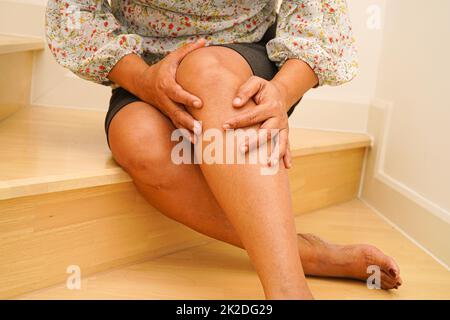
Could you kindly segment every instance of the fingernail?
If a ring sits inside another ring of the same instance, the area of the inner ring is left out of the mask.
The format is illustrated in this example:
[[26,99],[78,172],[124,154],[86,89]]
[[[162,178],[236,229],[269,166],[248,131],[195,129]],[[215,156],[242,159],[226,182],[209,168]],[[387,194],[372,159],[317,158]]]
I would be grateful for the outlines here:
[[201,102],[197,100],[193,102],[193,106],[196,108],[200,108],[201,106]]
[[196,135],[200,135],[202,132],[202,127],[200,122],[196,121],[194,123],[194,134]]
[[244,144],[245,145],[241,145],[240,148],[241,153],[244,154],[247,152],[248,148],[248,146]]
[[238,97],[234,99],[233,102],[234,105],[239,105],[241,102],[242,101],[241,98]]
[[226,131],[227,130],[231,129],[231,126],[228,124],[224,124],[223,127]]

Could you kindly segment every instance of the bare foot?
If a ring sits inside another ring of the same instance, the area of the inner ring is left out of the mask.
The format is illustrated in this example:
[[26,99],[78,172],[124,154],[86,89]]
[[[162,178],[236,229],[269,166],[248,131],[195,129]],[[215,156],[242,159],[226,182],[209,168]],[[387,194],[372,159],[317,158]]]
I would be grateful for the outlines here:
[[333,277],[348,278],[366,281],[370,274],[367,273],[367,267],[371,265],[379,266],[381,270],[381,285],[382,289],[397,289],[402,284],[399,267],[393,259],[374,246],[368,245],[336,245],[328,243],[316,236],[309,234],[298,234],[302,263],[306,274],[316,276]]

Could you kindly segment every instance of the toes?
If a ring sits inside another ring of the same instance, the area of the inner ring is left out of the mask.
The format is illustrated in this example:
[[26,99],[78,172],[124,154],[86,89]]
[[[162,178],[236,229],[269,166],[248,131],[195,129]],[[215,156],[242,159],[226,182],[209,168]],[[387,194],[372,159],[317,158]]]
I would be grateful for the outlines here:
[[368,265],[375,265],[380,266],[381,270],[385,272],[386,276],[389,276],[392,280],[401,285],[400,270],[394,259],[384,254],[382,251],[375,247],[371,246],[365,246],[364,251],[366,261]]
[[380,251],[379,260],[380,265],[381,269],[385,271],[394,279],[395,279],[399,278],[400,272],[399,268],[393,259]]
[[390,278],[394,280],[397,287],[398,287],[402,285],[402,280],[400,276],[400,271],[397,265],[393,259],[389,257],[386,258],[391,262],[388,262],[387,264],[392,266],[392,265],[396,266],[394,268],[390,267],[388,270],[387,268]]
[[389,274],[394,278],[399,278],[400,274],[400,270],[394,259],[390,257],[386,256],[385,257],[384,269],[382,266],[383,269],[388,270]]
[[388,290],[391,289],[398,289],[399,286],[397,280],[393,278],[384,271],[382,271],[381,274],[381,285],[382,289]]

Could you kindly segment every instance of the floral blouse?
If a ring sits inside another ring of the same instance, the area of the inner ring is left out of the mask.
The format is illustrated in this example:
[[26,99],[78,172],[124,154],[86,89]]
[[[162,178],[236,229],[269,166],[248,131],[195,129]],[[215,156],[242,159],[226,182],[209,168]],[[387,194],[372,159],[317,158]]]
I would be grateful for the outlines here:
[[318,76],[320,85],[338,85],[350,80],[355,76],[357,69],[356,52],[345,0],[284,0],[277,11],[277,0],[198,0],[179,1],[159,0],[60,0],[49,0],[46,12],[46,30],[48,46],[58,62],[82,78],[106,85],[112,84],[107,77],[110,71],[121,58],[130,53],[138,54],[150,64],[155,63],[180,46],[201,37],[205,38],[209,44],[256,42],[260,40],[270,25],[274,23],[278,14],[276,37],[268,42],[266,46],[268,57],[280,67],[287,59],[294,58],[300,59],[308,63]]

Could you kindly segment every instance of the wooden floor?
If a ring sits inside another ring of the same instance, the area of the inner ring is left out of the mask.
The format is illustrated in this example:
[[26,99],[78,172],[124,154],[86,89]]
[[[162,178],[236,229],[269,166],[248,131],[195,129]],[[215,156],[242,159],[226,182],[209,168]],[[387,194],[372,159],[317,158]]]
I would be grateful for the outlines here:
[[[263,298],[262,290],[255,273],[244,251],[219,242],[213,242],[154,259],[146,262],[102,273],[82,280],[81,290],[69,290],[63,285],[41,290],[18,297],[20,299],[254,299]],[[364,242],[374,244],[396,259],[400,266],[404,284],[398,291],[368,290],[364,283],[348,280],[309,278],[308,282],[316,299],[450,299],[450,272],[384,221],[361,202],[355,200],[344,204],[302,215],[296,219],[298,231],[314,233],[330,241],[345,244]]]

